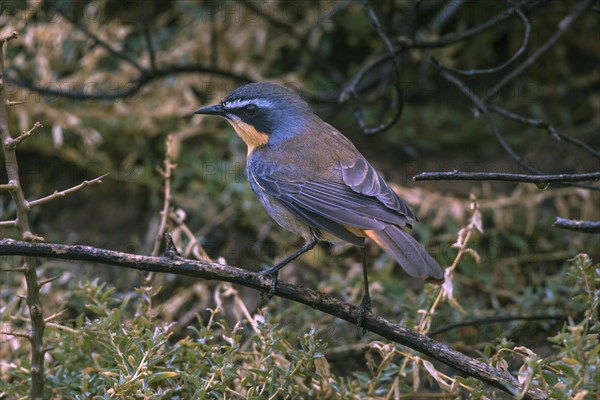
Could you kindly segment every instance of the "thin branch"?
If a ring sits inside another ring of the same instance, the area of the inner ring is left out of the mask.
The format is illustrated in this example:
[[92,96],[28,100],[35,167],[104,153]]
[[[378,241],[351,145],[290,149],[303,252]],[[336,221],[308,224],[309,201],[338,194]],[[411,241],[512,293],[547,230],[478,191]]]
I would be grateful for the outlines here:
[[543,321],[547,320],[560,321],[565,321],[570,318],[566,316],[554,315],[542,315],[538,316],[501,316],[468,320],[456,323],[452,323],[430,332],[428,336],[435,336],[454,329],[463,327],[490,324],[501,322],[528,321]]
[[275,17],[272,13],[266,12],[259,6],[253,1],[245,0],[236,0],[236,2],[244,6],[264,19],[273,25],[281,28],[294,37],[299,39],[299,35],[295,31],[293,25],[290,24]]
[[47,323],[51,322],[56,319],[67,311],[66,309],[63,309],[45,318],[45,322]]
[[62,191],[56,191],[52,194],[42,198],[28,202],[29,207],[32,208],[48,202],[58,198],[64,197],[67,195],[83,189],[84,187],[102,183],[102,179],[108,175],[107,173],[91,180],[85,180],[80,184]]
[[218,6],[218,2],[210,2],[206,5],[210,10],[211,15],[210,22],[210,65],[217,68],[219,56],[218,49],[219,49],[218,42],[219,36],[216,13],[215,10]]
[[197,237],[185,223],[181,215],[176,211],[172,211],[170,214],[170,218],[176,223],[178,227],[189,240],[188,244],[183,252],[184,255],[187,256],[191,254],[199,260],[212,261],[212,260],[208,255],[202,245],[198,241]]
[[365,122],[364,117],[356,88],[360,80],[355,78],[350,86],[345,89],[340,96],[340,99],[343,103],[347,98],[352,97],[354,104],[354,112],[355,118],[363,132],[369,135],[378,133],[386,130],[395,124],[401,116],[403,107],[403,94],[401,78],[401,69],[397,59],[395,50],[391,42],[380,23],[376,14],[368,0],[362,0],[365,11],[371,22],[385,46],[389,56],[392,60],[395,76],[395,83],[396,97],[398,104],[394,114],[389,122],[383,123],[376,127],[368,128]]
[[0,221],[0,227],[16,227],[17,225],[17,221],[16,219],[14,220],[8,220]]
[[65,12],[59,7],[55,9],[61,16],[72,24],[76,28],[90,38],[94,43],[94,44],[99,46],[106,50],[109,54],[118,59],[120,59],[126,62],[142,73],[146,73],[147,69],[143,68],[138,62],[130,57],[126,52],[122,51],[116,50],[109,44],[100,38],[90,31],[84,26],[80,24],[68,15],[70,12]]
[[[545,1],[540,1],[524,2],[506,10],[484,22],[471,28],[459,33],[450,33],[435,41],[420,41],[412,42],[403,36],[394,51],[394,56],[407,50],[414,49],[428,49],[445,47],[452,44],[463,41],[486,31],[512,17],[518,8],[532,8]],[[393,56],[387,53],[380,56],[361,68],[355,75],[350,83],[346,86],[349,88],[355,87],[369,72],[378,66],[390,60]],[[347,97],[346,89],[340,97],[343,98]]]
[[146,18],[142,23],[142,30],[149,56],[150,61],[151,71],[156,71],[157,69],[156,55],[152,41],[152,36],[151,38],[150,32],[149,23]]
[[25,102],[27,101],[22,100],[24,101],[19,100],[17,101],[13,101],[7,100],[7,105],[10,107],[19,105],[27,103]]
[[419,41],[414,43],[400,44],[401,47],[426,49],[427,48],[436,48],[445,47],[452,44],[463,41],[486,31],[492,28],[513,16],[517,11],[517,9],[533,8],[545,2],[546,0],[540,1],[527,1],[517,4],[482,23],[459,33],[451,33],[446,35],[435,41]]
[[4,46],[3,45],[11,40],[15,39],[18,37],[18,33],[17,31],[13,31],[12,33],[7,36],[0,37],[0,47]]
[[16,189],[18,187],[14,184],[10,183],[6,184],[0,184],[0,191],[12,191]]
[[482,102],[486,102],[495,96],[501,89],[518,76],[526,69],[534,63],[560,39],[571,27],[576,20],[583,15],[586,10],[590,7],[594,0],[582,0],[573,7],[572,11],[559,22],[557,31],[551,37],[520,65],[502,78],[490,91],[482,98]]
[[7,81],[16,85],[26,88],[43,95],[56,96],[79,100],[113,100],[123,98],[127,98],[134,95],[145,85],[155,80],[174,75],[190,73],[204,73],[218,76],[234,80],[243,83],[248,83],[253,82],[253,79],[246,75],[212,67],[195,64],[185,64],[181,65],[172,65],[157,69],[157,70],[141,74],[131,81],[123,84],[123,88],[113,89],[109,91],[100,90],[91,92],[87,92],[82,89],[74,89],[64,90],[55,88],[56,85],[46,86],[32,82],[28,79],[24,78],[22,72],[14,68],[9,71],[14,71],[19,77],[6,76]]
[[514,63],[525,51],[529,42],[531,30],[531,26],[525,14],[516,6],[513,10],[522,21],[524,26],[524,38],[518,50],[506,61],[500,65],[492,68],[464,70],[465,69],[456,69],[439,64],[441,67],[452,72],[468,76],[490,74],[498,72],[506,68]]
[[431,64],[437,68],[445,79],[453,84],[467,97],[473,102],[484,117],[490,129],[505,152],[523,168],[533,174],[542,174],[542,172],[526,163],[516,151],[507,143],[490,116],[485,102],[475,94],[473,90],[469,88],[466,84],[450,73],[442,69],[435,58],[431,58]]
[[39,281],[39,286],[41,287],[58,279],[63,275],[61,274],[60,274],[53,277],[47,278]]
[[159,227],[155,236],[155,241],[151,255],[158,256],[161,242],[166,231],[169,218],[169,211],[171,207],[171,183],[172,171],[176,168],[177,164],[173,162],[173,135],[169,134],[166,139],[165,144],[166,146],[164,162],[164,169],[157,166],[157,170],[161,175],[164,181],[164,186],[163,207],[160,213],[160,220]]
[[31,336],[27,334],[15,331],[0,331],[0,334],[5,335],[9,335],[11,336],[24,338],[30,340],[31,338]]
[[600,172],[576,174],[560,174],[538,175],[515,174],[509,173],[483,172],[463,172],[455,170],[448,172],[423,172],[413,177],[413,181],[444,180],[488,181],[499,181],[522,182],[541,184],[590,181],[600,180]]
[[[0,241],[0,255],[24,255],[33,257],[52,258],[94,262],[145,271],[152,271],[162,273],[171,273],[210,280],[226,281],[262,291],[269,291],[271,280],[262,274],[235,267],[211,262],[190,260],[179,257],[155,257],[138,255],[81,245],[37,244],[5,239]],[[511,394],[523,389],[516,378],[510,374],[467,356],[439,342],[433,340],[412,330],[384,319],[371,313],[367,313],[362,321],[363,328],[429,356],[455,369]],[[328,295],[312,290],[280,281],[278,285],[277,295],[312,307],[326,313],[355,324],[358,320],[358,308]],[[541,389],[533,388],[526,393],[524,399],[547,399],[546,394]]]
[[[431,62],[441,73],[444,78],[455,85],[463,94],[474,102],[477,111],[476,116],[480,112],[483,116],[492,132],[501,146],[507,154],[523,168],[529,172],[536,175],[544,175],[544,172],[528,164],[521,157],[508,143],[503,137],[488,111],[487,104],[480,98],[462,81],[447,71],[443,70],[438,64],[436,60],[432,57]],[[600,190],[600,188],[596,186],[584,184],[572,184],[575,186],[592,190]]]
[[561,132],[549,124],[548,122],[523,116],[509,111],[496,105],[488,104],[488,108],[489,110],[515,121],[538,128],[544,129],[554,138],[558,140],[563,140],[579,147],[591,154],[593,156],[600,159],[600,152],[587,144],[579,140]]
[[35,122],[31,129],[22,132],[19,136],[15,138],[12,138],[4,144],[7,146],[11,149],[12,149],[22,142],[24,141],[33,135],[38,129],[43,127],[43,125],[39,122]]
[[9,268],[1,269],[0,271],[5,272],[18,272],[23,273],[27,271],[26,268],[22,267],[17,267],[13,268]]
[[[9,192],[15,207],[16,217],[14,221],[14,225],[23,240],[32,241],[38,241],[43,239],[33,233],[30,226],[28,213],[30,209],[21,186],[18,161],[16,156],[15,147],[10,145],[14,140],[9,128],[9,105],[4,80],[6,73],[4,59],[4,46],[8,41],[17,37],[16,31],[8,37],[0,40],[0,134],[7,178],[9,183],[15,185],[14,189]],[[36,259],[31,257],[25,257],[21,263],[26,284],[26,303],[29,310],[30,332],[28,337],[31,346],[30,363],[31,382],[29,398],[33,400],[44,399],[44,337],[45,325],[42,304],[40,298],[40,288],[37,277]]]
[[567,219],[559,217],[556,217],[555,223],[552,225],[555,227],[575,231],[586,233],[600,233],[600,221],[595,221],[577,220]]

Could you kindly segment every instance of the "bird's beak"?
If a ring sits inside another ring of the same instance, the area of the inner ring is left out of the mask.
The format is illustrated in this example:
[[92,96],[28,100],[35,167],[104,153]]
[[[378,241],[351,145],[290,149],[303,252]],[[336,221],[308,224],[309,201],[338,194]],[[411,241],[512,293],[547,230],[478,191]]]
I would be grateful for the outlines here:
[[220,104],[209,106],[208,106],[200,108],[195,111],[194,110],[194,114],[215,115],[224,116],[225,112],[223,108]]

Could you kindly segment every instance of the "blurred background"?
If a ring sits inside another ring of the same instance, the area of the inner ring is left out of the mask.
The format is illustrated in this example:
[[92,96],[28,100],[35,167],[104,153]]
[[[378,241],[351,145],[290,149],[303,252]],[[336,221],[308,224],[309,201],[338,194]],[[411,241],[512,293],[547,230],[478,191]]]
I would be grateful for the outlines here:
[[[499,112],[489,114],[507,144],[530,166],[546,173],[579,173],[600,171],[600,27],[597,1],[436,1],[385,0],[369,2],[396,56],[397,70],[389,55],[389,50],[362,3],[353,1],[203,1],[179,0],[5,1],[0,6],[0,34],[17,31],[20,37],[5,47],[5,89],[10,99],[26,103],[11,109],[10,126],[13,133],[28,130],[37,120],[45,126],[17,149],[24,194],[32,200],[108,173],[101,185],[94,185],[31,211],[33,229],[49,242],[83,244],[141,254],[152,253],[164,198],[164,181],[156,166],[164,167],[167,134],[172,136],[171,212],[168,226],[180,250],[190,257],[200,256],[256,271],[302,246],[301,239],[274,225],[253,194],[245,178],[246,147],[225,121],[192,115],[199,106],[217,103],[232,89],[247,82],[276,81],[298,91],[321,117],[348,136],[422,220],[413,232],[443,266],[449,266],[457,254],[452,245],[471,216],[469,194],[475,195],[481,212],[483,232],[474,234],[469,244],[481,257],[462,257],[454,279],[454,295],[464,310],[448,307],[438,310],[432,331],[459,321],[507,316],[541,316],[540,320],[481,323],[435,336],[469,352],[483,349],[484,343],[502,336],[546,354],[552,348],[544,339],[558,330],[567,318],[581,316],[581,306],[571,301],[578,288],[565,282],[567,260],[583,251],[597,261],[600,254],[599,236],[552,228],[555,217],[600,220],[599,185],[552,185],[546,188],[527,183],[441,181],[413,182],[412,177],[423,171],[474,171],[527,173],[504,149],[473,102],[432,63],[432,58],[445,67],[466,70],[496,69],[483,74],[450,72],[479,97],[509,112],[541,123],[524,123]],[[279,298],[268,301],[253,291],[236,287],[251,314],[266,306],[273,320],[301,330],[314,325],[323,330],[333,368],[343,376],[366,367],[360,351],[347,348],[374,339],[369,335],[360,339],[352,325]],[[279,278],[326,292],[358,305],[363,291],[358,248],[320,246],[283,270]],[[408,277],[375,246],[368,246],[374,312],[411,327],[435,289]],[[51,309],[64,309],[63,322],[89,312],[82,300],[71,299],[73,290],[86,281],[106,282],[124,297],[145,281],[141,273],[106,266],[50,261],[43,264],[44,274],[63,274],[44,295]],[[197,324],[195,313],[208,317],[207,307],[214,307],[218,284],[169,276],[153,276],[157,319],[171,323],[175,338],[186,336],[186,326]],[[22,284],[20,275],[1,273],[0,300],[5,306]],[[547,45],[547,51],[496,91],[495,86]],[[2,219],[14,218],[14,205],[4,192],[0,200]],[[224,305],[223,317],[233,324],[241,318],[238,308]],[[0,228],[0,237],[19,237],[12,229]],[[561,139],[544,122],[578,142]],[[386,130],[375,129],[396,119]],[[564,23],[571,14],[573,25]],[[2,168],[0,182],[7,180]]]

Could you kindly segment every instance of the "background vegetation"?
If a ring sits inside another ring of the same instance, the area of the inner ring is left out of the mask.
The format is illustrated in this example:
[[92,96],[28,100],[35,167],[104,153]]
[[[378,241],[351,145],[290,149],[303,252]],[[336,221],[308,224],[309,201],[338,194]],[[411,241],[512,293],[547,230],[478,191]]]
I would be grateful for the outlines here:
[[[558,139],[556,132],[568,134],[597,152],[600,147],[600,28],[597,1],[374,1],[372,5],[386,34],[399,53],[401,101],[396,97],[397,74],[391,61],[375,62],[387,54],[386,46],[361,3],[346,1],[80,1],[5,1],[0,6],[0,34],[20,33],[5,49],[5,89],[9,99],[26,103],[11,109],[11,131],[28,131],[36,120],[45,126],[17,148],[23,189],[32,200],[109,172],[102,183],[30,211],[34,231],[50,242],[79,243],[143,254],[152,253],[164,198],[164,179],[155,167],[164,165],[166,136],[172,134],[171,218],[167,224],[178,246],[188,257],[207,257],[254,270],[299,247],[300,239],[273,224],[250,190],[244,175],[246,148],[224,122],[191,115],[198,106],[219,102],[230,89],[249,81],[276,80],[298,90],[321,116],[346,134],[415,210],[422,222],[414,232],[444,266],[450,266],[459,251],[452,246],[473,219],[473,194],[482,230],[474,229],[451,279],[453,296],[432,307],[440,289],[409,278],[374,246],[369,248],[374,312],[427,333],[457,349],[517,374],[524,383],[541,388],[555,398],[593,398],[600,397],[598,323],[600,281],[598,236],[552,228],[554,217],[600,220],[598,187],[484,182],[412,182],[412,177],[422,171],[479,171],[524,172],[506,153],[473,103],[431,63],[431,57],[451,68],[476,69],[501,65],[523,47],[520,61],[492,74],[457,76],[482,98],[565,26],[565,18],[581,8],[581,14],[550,48],[496,94],[494,104],[537,121],[549,123],[557,132],[493,114],[494,123],[528,166],[549,173],[599,172],[600,162],[593,152]],[[448,398],[493,396],[489,387],[370,334],[363,336],[352,325],[279,298],[268,301],[258,293],[220,283],[141,274],[105,266],[48,261],[39,268],[41,276],[60,276],[41,291],[46,318],[46,396],[53,398],[404,398],[426,393]],[[363,290],[358,249],[320,247],[282,271],[281,279],[326,291],[357,305]],[[0,399],[26,397],[30,384],[29,347],[21,337],[0,333]],[[4,271],[20,261],[3,256],[0,267],[0,332],[28,330],[24,280],[20,274]],[[403,103],[400,121],[376,135],[365,135],[355,115],[358,103],[369,128],[388,122]],[[500,15],[510,16],[473,35],[457,41],[448,40]],[[2,193],[0,206],[3,221],[14,217],[14,203]],[[18,237],[15,230],[1,226],[0,237]],[[513,10],[515,3],[527,18],[527,25]],[[529,42],[523,46],[526,27],[530,27]],[[360,103],[352,102],[352,86]]]

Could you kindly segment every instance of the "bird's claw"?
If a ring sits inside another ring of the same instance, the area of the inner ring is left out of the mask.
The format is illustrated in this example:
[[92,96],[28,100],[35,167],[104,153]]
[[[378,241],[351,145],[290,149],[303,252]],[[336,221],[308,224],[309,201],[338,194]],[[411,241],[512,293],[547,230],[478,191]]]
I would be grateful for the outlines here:
[[261,275],[269,277],[271,280],[270,288],[268,292],[267,293],[267,297],[270,299],[275,295],[277,290],[278,276],[278,271],[273,272],[271,269],[267,269],[260,272]]
[[[370,313],[371,311],[371,300],[369,296],[364,296],[358,308],[357,317],[357,327],[359,328],[363,328],[364,316],[365,318],[366,313]],[[364,334],[366,329],[362,329],[362,333]]]

